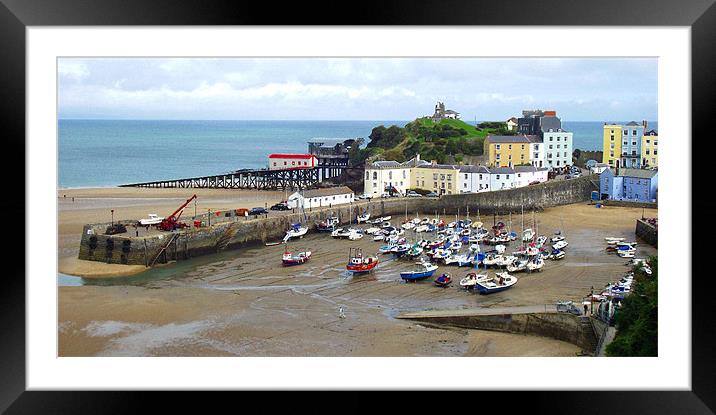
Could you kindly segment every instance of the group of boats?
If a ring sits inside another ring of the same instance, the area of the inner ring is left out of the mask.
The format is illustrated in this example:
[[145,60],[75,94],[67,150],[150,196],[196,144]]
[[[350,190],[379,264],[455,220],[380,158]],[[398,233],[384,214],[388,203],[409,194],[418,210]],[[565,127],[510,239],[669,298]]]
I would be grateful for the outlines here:
[[605,240],[607,244],[606,252],[612,252],[616,253],[619,257],[626,258],[634,258],[636,253],[636,248],[637,242],[624,242],[625,238],[613,237],[606,237]]
[[[390,254],[395,258],[408,258],[414,261],[411,267],[400,272],[400,278],[405,281],[417,281],[434,277],[440,264],[474,268],[478,270],[484,268],[484,273],[470,272],[458,282],[460,287],[486,294],[506,290],[515,285],[519,279],[512,274],[520,272],[538,272],[544,268],[546,260],[562,260],[568,243],[559,230],[550,237],[540,235],[537,228],[524,228],[524,215],[521,235],[513,231],[502,221],[497,222],[489,229],[484,226],[483,222],[457,218],[449,223],[442,219],[425,217],[408,218],[406,210],[406,218],[400,225],[392,226],[390,215],[371,219],[369,212],[358,215],[353,222],[364,226],[340,226],[339,218],[331,216],[315,224],[317,232],[329,232],[333,238],[355,240],[369,236],[375,241],[384,243],[378,248],[378,254]],[[367,255],[359,248],[350,248],[346,270],[354,274],[370,273],[381,262],[378,255]],[[311,257],[311,251],[305,250],[291,251],[287,248],[283,255],[283,265],[296,265],[306,263]],[[300,224],[293,224],[286,234],[284,242],[305,235],[308,229]],[[441,273],[433,281],[436,286],[446,287],[454,283],[450,273]],[[507,246],[514,242],[520,245],[508,255]],[[488,271],[489,267],[497,268],[492,276]]]

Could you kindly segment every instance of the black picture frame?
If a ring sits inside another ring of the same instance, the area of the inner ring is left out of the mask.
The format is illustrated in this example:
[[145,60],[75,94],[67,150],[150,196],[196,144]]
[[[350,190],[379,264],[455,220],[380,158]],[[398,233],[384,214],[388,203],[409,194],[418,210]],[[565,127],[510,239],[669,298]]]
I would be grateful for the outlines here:
[[[409,1],[361,1],[337,7],[337,2],[317,2],[273,3],[226,1],[50,0],[0,0],[0,32],[2,41],[1,112],[6,159],[24,160],[4,170],[10,186],[7,196],[12,202],[5,204],[6,229],[16,235],[11,246],[4,248],[5,257],[17,258],[25,256],[25,223],[17,218],[25,217],[25,181],[18,178],[24,175],[25,145],[25,30],[27,26],[139,25],[289,25],[299,24],[402,25],[526,25],[611,26],[618,25],[691,27],[692,89],[692,120],[707,120],[713,117],[716,86],[713,75],[716,71],[716,7],[713,0],[633,0],[627,1],[609,0],[593,1],[553,0],[524,2],[509,0],[472,1],[464,0],[449,0],[436,3]],[[692,279],[692,387],[691,391],[577,392],[521,392],[519,397],[506,399],[502,393],[499,399],[504,410],[526,402],[534,413],[687,413],[691,414],[712,413],[716,405],[715,349],[710,274]],[[0,409],[10,413],[57,412],[125,412],[144,408],[145,394],[102,392],[25,392],[25,262],[15,261],[6,263],[5,280],[0,291],[0,318],[3,335],[0,345]],[[198,398],[191,394],[172,394],[172,405],[181,406]],[[484,391],[468,400],[486,402]],[[698,169],[688,159],[686,164],[695,178]],[[694,263],[692,275],[698,275]]]

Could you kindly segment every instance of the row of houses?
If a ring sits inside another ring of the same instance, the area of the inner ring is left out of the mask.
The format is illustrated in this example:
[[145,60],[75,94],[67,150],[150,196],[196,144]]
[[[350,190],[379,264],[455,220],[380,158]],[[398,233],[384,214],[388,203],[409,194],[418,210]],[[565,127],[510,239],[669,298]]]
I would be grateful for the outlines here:
[[472,193],[513,188],[526,186],[533,183],[546,181],[548,177],[548,169],[544,167],[536,167],[531,165],[510,167],[493,167],[466,165],[439,164],[421,160],[419,154],[414,158],[402,164],[396,161],[378,161],[366,164],[364,176],[364,193],[372,197],[380,197],[383,193],[397,192],[404,195],[409,189],[430,191],[440,194]]
[[648,130],[648,125],[646,121],[639,123],[632,121],[626,124],[605,123],[603,127],[603,162],[611,167],[642,168],[654,168],[658,167],[658,132],[655,130]]
[[507,129],[518,133],[517,135],[503,136],[488,136],[484,143],[484,153],[487,157],[489,167],[509,167],[525,165],[531,165],[535,167],[560,168],[572,165],[573,139],[573,133],[563,129],[560,119],[555,111],[525,110],[522,117],[518,118],[513,117],[506,121]]

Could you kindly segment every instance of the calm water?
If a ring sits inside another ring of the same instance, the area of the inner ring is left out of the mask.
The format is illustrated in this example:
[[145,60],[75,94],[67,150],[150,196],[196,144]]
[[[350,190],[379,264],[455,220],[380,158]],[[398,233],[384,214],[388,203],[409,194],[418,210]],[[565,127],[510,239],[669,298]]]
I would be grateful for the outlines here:
[[[404,125],[408,121],[146,121],[124,120],[59,120],[59,187],[101,187],[136,182],[217,174],[244,168],[266,167],[268,154],[275,152],[307,152],[307,140],[320,137],[331,138],[343,138],[368,137],[373,127],[380,125]],[[601,149],[603,124],[599,122],[564,122],[565,129],[574,132],[574,148],[593,150]],[[655,122],[650,128],[656,128]]]

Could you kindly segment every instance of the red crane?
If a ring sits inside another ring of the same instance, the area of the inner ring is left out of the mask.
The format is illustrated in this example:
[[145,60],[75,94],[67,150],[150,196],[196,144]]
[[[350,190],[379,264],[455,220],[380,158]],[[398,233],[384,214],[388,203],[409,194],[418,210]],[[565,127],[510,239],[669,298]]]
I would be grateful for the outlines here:
[[181,205],[178,209],[169,216],[163,219],[158,225],[159,229],[167,231],[172,231],[178,228],[184,228],[189,226],[184,223],[178,221],[179,218],[188,204],[193,200],[197,198],[195,193],[191,198],[187,199],[185,203]]

